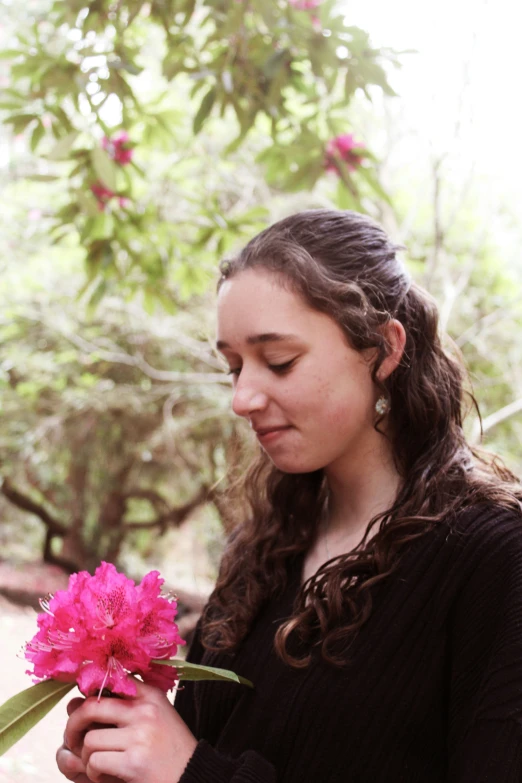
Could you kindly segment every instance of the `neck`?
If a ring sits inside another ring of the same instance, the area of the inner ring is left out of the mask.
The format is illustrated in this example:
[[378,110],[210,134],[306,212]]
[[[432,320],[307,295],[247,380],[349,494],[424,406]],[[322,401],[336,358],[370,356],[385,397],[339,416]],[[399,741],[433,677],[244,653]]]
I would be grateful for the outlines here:
[[392,506],[400,488],[401,478],[394,464],[388,441],[368,452],[362,460],[359,456],[357,462],[347,463],[331,466],[325,470],[329,491],[329,513],[328,534],[333,540],[343,537],[362,535],[371,519],[376,515],[385,511]]

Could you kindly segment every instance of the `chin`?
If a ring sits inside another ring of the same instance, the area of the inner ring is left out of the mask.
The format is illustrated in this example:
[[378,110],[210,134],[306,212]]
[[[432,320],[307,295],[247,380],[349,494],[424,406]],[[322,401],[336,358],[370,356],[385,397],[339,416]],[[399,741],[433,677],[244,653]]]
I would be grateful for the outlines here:
[[278,460],[272,458],[267,454],[273,465],[279,470],[284,473],[291,474],[303,474],[316,472],[324,467],[324,462],[310,463],[288,460]]

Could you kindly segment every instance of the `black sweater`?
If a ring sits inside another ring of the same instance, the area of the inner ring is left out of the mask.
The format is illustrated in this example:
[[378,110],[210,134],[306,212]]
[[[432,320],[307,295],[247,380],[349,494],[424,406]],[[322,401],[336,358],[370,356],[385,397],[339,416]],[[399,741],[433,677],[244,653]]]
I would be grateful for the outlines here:
[[254,682],[254,691],[244,686],[212,682],[186,683],[176,697],[175,706],[199,741],[179,783],[461,783],[522,783],[522,519],[513,512],[483,510],[463,514],[451,530],[443,524],[409,545],[393,575],[375,588],[373,613],[349,649],[350,665],[346,670],[335,668],[316,657],[307,669],[297,670],[284,665],[273,651],[273,636],[280,621],[289,617],[300,585],[302,561],[295,561],[284,593],[266,603],[235,656],[205,652],[196,636],[188,659],[233,670]]

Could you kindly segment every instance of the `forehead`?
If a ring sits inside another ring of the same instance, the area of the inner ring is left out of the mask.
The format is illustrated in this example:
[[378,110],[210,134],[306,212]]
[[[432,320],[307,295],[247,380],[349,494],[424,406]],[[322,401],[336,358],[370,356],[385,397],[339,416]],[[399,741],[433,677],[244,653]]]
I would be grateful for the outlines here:
[[217,345],[219,350],[241,350],[264,343],[284,346],[292,341],[323,351],[326,345],[329,349],[336,344],[345,346],[345,338],[341,329],[335,320],[328,315],[313,308],[298,294],[282,283],[276,274],[268,270],[245,270],[223,283],[218,294]]
[[319,314],[305,303],[301,296],[282,283],[278,276],[269,271],[256,269],[244,271],[223,283],[218,294],[217,310],[218,324],[218,338],[226,340],[224,333],[235,332],[275,332],[295,330],[304,326],[311,314]]

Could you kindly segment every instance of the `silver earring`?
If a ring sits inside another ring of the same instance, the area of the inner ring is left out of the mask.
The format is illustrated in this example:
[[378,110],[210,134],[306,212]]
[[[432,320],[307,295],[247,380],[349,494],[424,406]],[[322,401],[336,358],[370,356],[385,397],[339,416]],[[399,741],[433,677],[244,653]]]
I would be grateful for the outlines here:
[[388,413],[390,409],[390,403],[388,399],[384,396],[380,396],[375,404],[375,410],[378,415],[382,416]]

